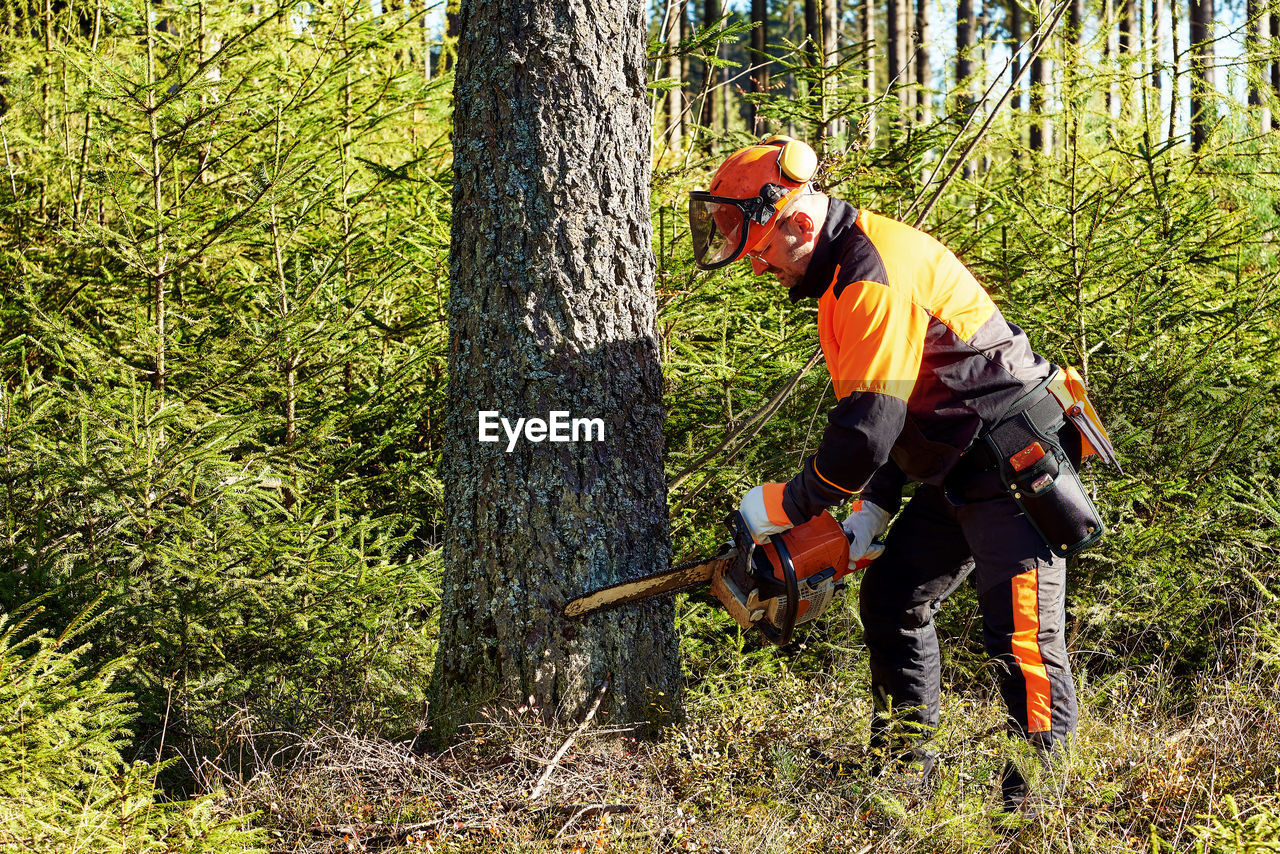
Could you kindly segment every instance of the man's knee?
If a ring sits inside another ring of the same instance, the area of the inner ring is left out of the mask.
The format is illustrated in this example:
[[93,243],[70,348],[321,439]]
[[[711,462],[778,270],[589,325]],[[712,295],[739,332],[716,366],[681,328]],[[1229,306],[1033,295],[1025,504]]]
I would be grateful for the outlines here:
[[859,609],[864,628],[868,631],[913,631],[925,628],[931,624],[938,609],[938,603],[933,601],[915,602],[901,591],[891,591],[876,587],[868,590],[869,575],[865,580],[859,599]]

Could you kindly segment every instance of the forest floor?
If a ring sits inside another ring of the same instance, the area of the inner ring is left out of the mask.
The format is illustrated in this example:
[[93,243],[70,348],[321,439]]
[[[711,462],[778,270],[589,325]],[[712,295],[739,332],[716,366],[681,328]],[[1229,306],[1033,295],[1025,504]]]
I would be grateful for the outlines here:
[[[234,810],[259,812],[255,823],[268,826],[273,852],[412,851],[461,852],[619,851],[806,852],[1078,852],[1133,851],[1273,852],[1280,849],[1280,689],[1273,674],[1259,672],[1256,679],[1179,684],[1157,669],[1096,681],[1080,678],[1081,722],[1074,750],[1042,770],[1023,745],[1005,738],[999,700],[963,683],[944,693],[943,726],[933,745],[941,756],[939,771],[928,788],[906,775],[872,777],[865,745],[870,707],[864,669],[817,676],[784,671],[766,677],[742,671],[690,688],[682,721],[659,728],[651,739],[598,717],[584,727],[548,728],[530,707],[493,714],[447,753],[417,756],[408,745],[334,731],[310,739],[246,783],[223,783]],[[998,772],[1010,758],[1034,776],[1044,816],[1035,821],[999,812]]]

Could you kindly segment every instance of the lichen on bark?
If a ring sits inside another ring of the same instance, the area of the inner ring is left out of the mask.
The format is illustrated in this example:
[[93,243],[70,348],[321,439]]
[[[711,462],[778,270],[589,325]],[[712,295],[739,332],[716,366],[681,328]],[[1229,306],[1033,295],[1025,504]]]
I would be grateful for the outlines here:
[[[440,644],[431,694],[433,740],[440,743],[489,704],[534,699],[548,716],[572,717],[585,707],[606,677],[612,686],[604,707],[617,719],[644,720],[675,696],[679,674],[671,602],[650,603],[571,622],[560,616],[565,602],[590,588],[664,568],[670,557],[663,468],[662,409],[649,211],[649,125],[643,74],[645,24],[642,4],[463,0],[455,91],[453,226],[450,255],[450,378],[443,477],[448,490]],[[604,420],[604,442],[516,442],[478,442],[478,411],[495,410],[508,418],[546,418],[552,409]]]

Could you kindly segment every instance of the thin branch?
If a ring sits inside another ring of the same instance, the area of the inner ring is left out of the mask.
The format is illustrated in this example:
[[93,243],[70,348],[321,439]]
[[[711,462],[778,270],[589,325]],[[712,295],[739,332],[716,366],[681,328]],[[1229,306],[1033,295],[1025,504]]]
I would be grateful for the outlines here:
[[610,684],[607,677],[598,690],[593,703],[584,719],[552,758],[532,791],[529,798],[531,802],[540,798],[555,769],[578,737],[585,731],[598,710]]

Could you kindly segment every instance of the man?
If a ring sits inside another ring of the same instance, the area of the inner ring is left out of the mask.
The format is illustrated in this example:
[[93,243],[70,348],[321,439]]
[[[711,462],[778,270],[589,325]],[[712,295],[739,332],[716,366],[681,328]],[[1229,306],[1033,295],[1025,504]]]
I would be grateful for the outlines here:
[[[697,262],[709,270],[747,256],[756,274],[770,273],[789,289],[790,300],[818,299],[818,334],[837,397],[817,451],[789,483],[755,486],[739,507],[758,543],[854,496],[862,506],[845,520],[853,562],[887,529],[908,479],[920,484],[885,541],[885,553],[865,570],[859,598],[876,705],[872,748],[928,775],[933,755],[920,746],[938,722],[940,654],[933,619],[941,603],[973,571],[983,616],[985,646],[997,667],[1011,730],[1046,752],[1066,741],[1076,726],[1076,697],[1064,640],[1065,560],[1054,554],[1013,496],[1035,503],[1003,480],[1027,459],[1041,489],[1049,484],[1039,470],[1053,462],[1053,476],[1064,482],[1075,473],[1062,460],[1079,454],[1080,438],[1063,418],[1063,409],[1045,389],[1059,371],[1032,350],[1022,330],[1006,321],[971,273],[937,240],[909,226],[828,197],[811,186],[818,159],[804,142],[777,136],[732,154],[719,168],[708,191],[691,193],[690,220]],[[1004,471],[987,437],[1010,434],[996,427],[1016,420],[1035,435],[1025,448],[1020,433]],[[1010,808],[1025,804],[1026,783],[1011,765],[1001,779],[1005,803]],[[1102,524],[1091,518],[1087,535],[1096,540]],[[1058,530],[1046,516],[1037,527]]]

